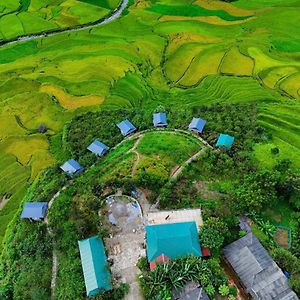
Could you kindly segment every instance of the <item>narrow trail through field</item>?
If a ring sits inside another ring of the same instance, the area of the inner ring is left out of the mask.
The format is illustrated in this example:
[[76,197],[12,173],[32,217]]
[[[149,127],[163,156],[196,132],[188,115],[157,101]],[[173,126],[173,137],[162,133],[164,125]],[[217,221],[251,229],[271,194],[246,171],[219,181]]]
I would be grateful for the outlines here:
[[207,148],[205,147],[202,148],[202,149],[193,155],[189,158],[174,172],[170,178],[170,179],[174,179],[178,177],[180,173],[184,170],[184,168],[188,165],[198,157],[205,152]]
[[130,151],[131,152],[135,154],[136,156],[136,160],[135,160],[133,165],[132,168],[132,175],[134,175],[136,171],[138,165],[140,161],[141,157],[140,153],[137,151],[136,150],[137,147],[141,140],[143,136],[144,135],[140,135],[135,143],[133,147]]
[[57,35],[64,33],[76,32],[82,30],[89,29],[109,23],[115,20],[120,17],[123,11],[126,7],[128,4],[129,0],[121,0],[121,1],[118,7],[111,14],[104,18],[102,18],[93,22],[88,23],[76,26],[72,28],[51,30],[33,34],[25,34],[15,38],[8,40],[0,41],[0,48],[9,45],[24,41],[34,40],[40,38]]
[[[57,274],[58,260],[56,251],[54,250],[54,246],[53,244],[52,261],[52,267],[51,286],[51,298],[52,300],[55,299],[55,295],[56,283]],[[60,193],[66,189],[66,186],[64,186],[61,190],[56,193],[51,199],[48,204],[48,213],[50,209],[55,200],[55,199],[59,197]],[[50,236],[52,236],[52,232],[49,226],[48,214],[47,216],[46,214],[45,221],[45,222],[47,226],[47,230]]]

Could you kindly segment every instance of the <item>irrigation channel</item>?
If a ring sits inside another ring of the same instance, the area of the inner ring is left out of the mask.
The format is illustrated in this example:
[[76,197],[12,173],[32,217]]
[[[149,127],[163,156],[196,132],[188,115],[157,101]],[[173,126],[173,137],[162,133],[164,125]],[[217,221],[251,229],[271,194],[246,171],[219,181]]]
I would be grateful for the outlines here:
[[50,36],[58,35],[64,33],[66,33],[75,32],[92,28],[109,23],[115,20],[120,17],[123,11],[127,6],[129,0],[121,0],[121,1],[118,7],[109,15],[105,17],[95,21],[84,24],[79,25],[71,28],[60,29],[56,29],[42,32],[41,33],[22,35],[18,37],[8,40],[0,41],[0,48],[6,46],[20,42],[38,39],[38,38],[42,38]]

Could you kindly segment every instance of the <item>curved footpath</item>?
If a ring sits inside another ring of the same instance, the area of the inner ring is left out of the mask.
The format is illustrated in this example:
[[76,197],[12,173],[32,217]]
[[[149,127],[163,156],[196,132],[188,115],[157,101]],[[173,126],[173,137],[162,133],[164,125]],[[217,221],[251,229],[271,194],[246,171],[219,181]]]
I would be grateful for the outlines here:
[[127,5],[129,0],[121,0],[120,4],[111,14],[104,18],[102,18],[93,22],[76,26],[77,27],[62,29],[57,29],[46,31],[41,33],[24,35],[18,37],[13,39],[4,41],[0,41],[0,48],[6,46],[20,42],[32,40],[45,37],[57,35],[64,33],[75,32],[79,31],[96,27],[113,21],[120,17],[120,16]]

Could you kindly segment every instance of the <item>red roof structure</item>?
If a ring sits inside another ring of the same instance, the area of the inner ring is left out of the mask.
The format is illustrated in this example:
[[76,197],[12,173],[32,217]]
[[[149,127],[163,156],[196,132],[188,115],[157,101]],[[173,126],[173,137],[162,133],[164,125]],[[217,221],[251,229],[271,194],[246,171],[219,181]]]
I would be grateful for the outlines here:
[[210,257],[211,256],[210,249],[206,247],[201,247],[202,257],[206,258],[204,257]]
[[159,263],[163,264],[167,262],[167,263],[171,264],[172,263],[169,257],[164,254],[162,254],[156,258],[155,261],[151,261],[150,264],[150,270],[152,271],[156,268],[156,264]]

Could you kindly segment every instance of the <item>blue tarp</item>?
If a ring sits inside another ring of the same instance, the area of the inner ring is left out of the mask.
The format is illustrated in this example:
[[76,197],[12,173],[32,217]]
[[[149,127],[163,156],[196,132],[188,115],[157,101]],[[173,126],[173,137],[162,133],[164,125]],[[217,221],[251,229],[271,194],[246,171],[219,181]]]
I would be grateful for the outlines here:
[[100,292],[98,291],[105,290],[107,291],[112,289],[111,280],[111,276],[108,268],[107,259],[104,246],[103,241],[96,236],[83,240],[78,241],[83,272],[86,289],[87,296],[90,297],[95,295]]
[[80,165],[80,164],[73,159],[71,159],[69,160],[63,164],[60,168],[69,175],[74,175],[75,173],[79,173],[83,171],[84,170]]
[[197,133],[202,133],[202,132],[207,121],[203,119],[199,118],[196,118],[194,117],[189,125],[189,130],[199,132]]
[[26,202],[24,205],[23,210],[21,215],[21,219],[27,219],[40,220],[45,218],[48,204],[47,202]]
[[103,156],[108,150],[110,148],[101,142],[97,140],[96,140],[88,146],[87,149],[95,154],[99,156]]
[[220,134],[216,144],[217,148],[218,147],[229,149],[231,148],[234,141],[234,137],[231,136],[226,134]]
[[166,113],[154,113],[153,116],[153,125],[156,126],[166,126],[167,124],[167,120]]
[[130,121],[126,119],[127,120],[122,121],[121,123],[117,124],[117,126],[120,130],[123,136],[126,136],[134,132],[135,130],[136,132],[136,129]]

